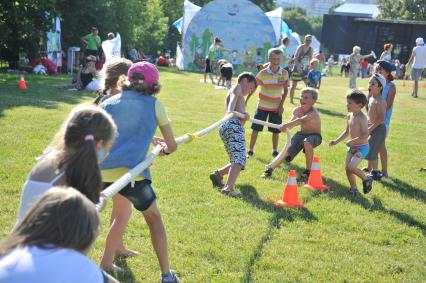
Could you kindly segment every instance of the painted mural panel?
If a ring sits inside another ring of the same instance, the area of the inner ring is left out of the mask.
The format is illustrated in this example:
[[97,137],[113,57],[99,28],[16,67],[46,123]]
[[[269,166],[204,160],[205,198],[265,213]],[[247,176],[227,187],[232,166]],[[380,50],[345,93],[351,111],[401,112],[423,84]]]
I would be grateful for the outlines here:
[[251,71],[255,71],[256,65],[267,61],[267,50],[278,44],[278,40],[275,35],[273,27],[269,19],[260,8],[251,2],[246,0],[216,0],[205,5],[194,17],[190,23],[184,37],[184,50],[183,50],[185,70],[195,71],[200,72],[204,70],[206,56],[209,54],[209,49],[212,44],[215,37],[219,37],[221,41],[220,57],[232,63],[236,74],[240,73],[247,70]]

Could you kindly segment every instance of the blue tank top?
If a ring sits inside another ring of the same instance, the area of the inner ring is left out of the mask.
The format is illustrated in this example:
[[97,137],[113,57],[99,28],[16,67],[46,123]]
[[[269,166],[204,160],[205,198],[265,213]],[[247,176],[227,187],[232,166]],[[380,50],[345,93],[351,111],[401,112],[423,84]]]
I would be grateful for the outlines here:
[[[122,94],[118,94],[113,96],[104,102],[105,104],[104,108],[113,118],[117,126],[118,135],[113,144],[109,154],[106,158],[100,165],[101,169],[112,169],[122,167],[132,168],[145,159],[157,127],[157,122],[155,112],[156,97],[145,95],[129,90],[125,90]],[[151,180],[150,169],[146,169],[140,175],[145,179]]]
[[[383,97],[386,102],[387,100],[388,94],[391,87],[396,85],[392,82],[387,82],[387,83],[384,88],[382,92],[382,97]],[[385,116],[385,120],[384,121],[386,126],[389,127],[393,109],[393,104],[386,112]]]

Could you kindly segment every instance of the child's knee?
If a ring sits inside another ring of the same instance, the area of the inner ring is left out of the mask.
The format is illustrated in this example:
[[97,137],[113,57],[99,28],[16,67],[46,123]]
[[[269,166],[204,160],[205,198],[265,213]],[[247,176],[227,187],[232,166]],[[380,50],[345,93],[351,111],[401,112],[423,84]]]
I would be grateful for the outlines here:
[[143,212],[144,217],[148,225],[150,225],[159,221],[162,221],[161,213],[157,207],[152,207],[155,204],[152,204],[150,208],[149,208]]
[[304,145],[305,151],[306,149],[313,150],[313,147],[307,139],[304,140]]
[[345,169],[347,172],[353,173],[355,171],[356,167],[349,163],[350,164],[346,164]]

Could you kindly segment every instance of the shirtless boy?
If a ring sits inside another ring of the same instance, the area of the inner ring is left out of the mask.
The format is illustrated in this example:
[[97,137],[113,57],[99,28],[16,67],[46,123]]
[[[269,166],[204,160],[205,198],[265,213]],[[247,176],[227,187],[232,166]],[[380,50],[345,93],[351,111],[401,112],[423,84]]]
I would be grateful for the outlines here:
[[368,119],[362,111],[362,109],[367,103],[367,99],[364,93],[356,89],[352,89],[346,94],[347,102],[347,109],[349,113],[347,116],[347,125],[346,129],[337,139],[330,142],[330,146],[335,146],[349,135],[352,138],[344,143],[349,147],[347,153],[345,167],[348,180],[350,184],[349,192],[355,195],[358,191],[356,181],[356,175],[363,180],[363,191],[365,194],[371,191],[372,187],[372,180],[365,175],[365,173],[357,167],[367,155],[370,147],[368,141]]
[[305,154],[306,164],[306,170],[303,172],[301,177],[307,179],[309,175],[313,157],[313,149],[321,144],[322,140],[321,133],[321,123],[319,113],[314,107],[314,105],[318,98],[318,90],[308,87],[301,90],[300,106],[294,109],[292,117],[290,121],[282,125],[281,131],[285,131],[299,125],[301,126],[301,130],[294,135],[291,140],[291,145],[287,151],[281,151],[277,157],[269,164],[267,165],[262,177],[270,177],[274,169],[280,165],[284,161],[288,162],[292,161],[299,152],[303,150]]

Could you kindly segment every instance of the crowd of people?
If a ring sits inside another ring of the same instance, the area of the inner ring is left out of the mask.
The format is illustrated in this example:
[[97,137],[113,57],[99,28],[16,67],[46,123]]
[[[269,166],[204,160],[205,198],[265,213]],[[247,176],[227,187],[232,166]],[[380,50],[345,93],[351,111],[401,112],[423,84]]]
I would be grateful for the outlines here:
[[[10,236],[0,244],[0,282],[118,282],[83,255],[89,251],[99,232],[99,219],[94,205],[103,197],[100,192],[144,159],[151,144],[163,146],[159,156],[167,156],[178,150],[170,121],[163,104],[157,97],[160,91],[160,73],[155,65],[146,61],[113,58],[104,64],[100,93],[93,105],[82,105],[73,110],[31,171],[24,185],[16,223]],[[318,101],[322,74],[326,65],[325,57],[322,53],[314,54],[311,35],[307,35],[292,59],[287,53],[288,39],[284,39],[281,46],[269,49],[267,63],[260,66],[257,75],[247,72],[239,74],[236,85],[231,86],[232,64],[221,60],[221,40],[215,37],[206,62],[206,76],[215,70],[229,91],[225,99],[225,115],[235,112],[243,113],[244,117],[233,117],[220,125],[219,132],[230,162],[209,175],[212,184],[229,197],[240,197],[234,186],[240,173],[246,166],[246,160],[256,154],[254,150],[259,133],[263,131],[263,125],[252,123],[248,150],[244,133],[244,123],[251,118],[246,111],[247,100],[259,89],[255,119],[280,125],[280,129],[267,127],[272,134],[272,159],[261,176],[270,177],[281,162],[291,162],[300,152],[304,152],[306,168],[298,178],[305,180],[309,177],[314,153],[323,143],[321,117],[314,104]],[[349,194],[358,193],[356,177],[361,179],[364,194],[372,191],[373,181],[389,177],[386,141],[389,133],[394,101],[397,92],[393,77],[394,67],[387,47],[376,63],[368,83],[368,95],[356,88],[356,79],[362,66],[362,60],[375,54],[361,55],[359,46],[355,46],[349,60],[350,89],[346,93],[347,122],[345,130],[335,139],[329,142],[330,147],[345,141],[347,148],[345,170],[350,187]],[[151,174],[148,167],[114,197],[110,225],[100,266],[103,270],[115,272],[122,269],[114,263],[118,256],[138,256],[139,252],[126,248],[123,238],[133,207],[140,211],[149,228],[152,244],[158,260],[162,282],[180,282],[176,272],[170,268],[166,231],[159,208]],[[79,75],[81,85],[86,75],[93,74],[94,63],[99,59],[99,46],[101,42],[96,29],[81,39],[86,45],[86,67]],[[418,38],[411,59],[413,80],[419,80],[426,64],[426,51],[423,40]],[[294,104],[296,87],[302,80],[305,84],[300,93],[300,105],[293,108],[291,119],[283,123],[284,104],[289,93],[290,103]],[[278,151],[280,133],[296,127],[301,128],[292,136],[290,148]],[[359,165],[363,159],[368,159],[368,167],[360,169]],[[158,126],[163,137],[154,136]],[[335,64],[332,57],[327,64]],[[330,76],[333,68],[327,66]],[[416,87],[412,96],[417,97]],[[362,111],[365,106],[367,114]]]

